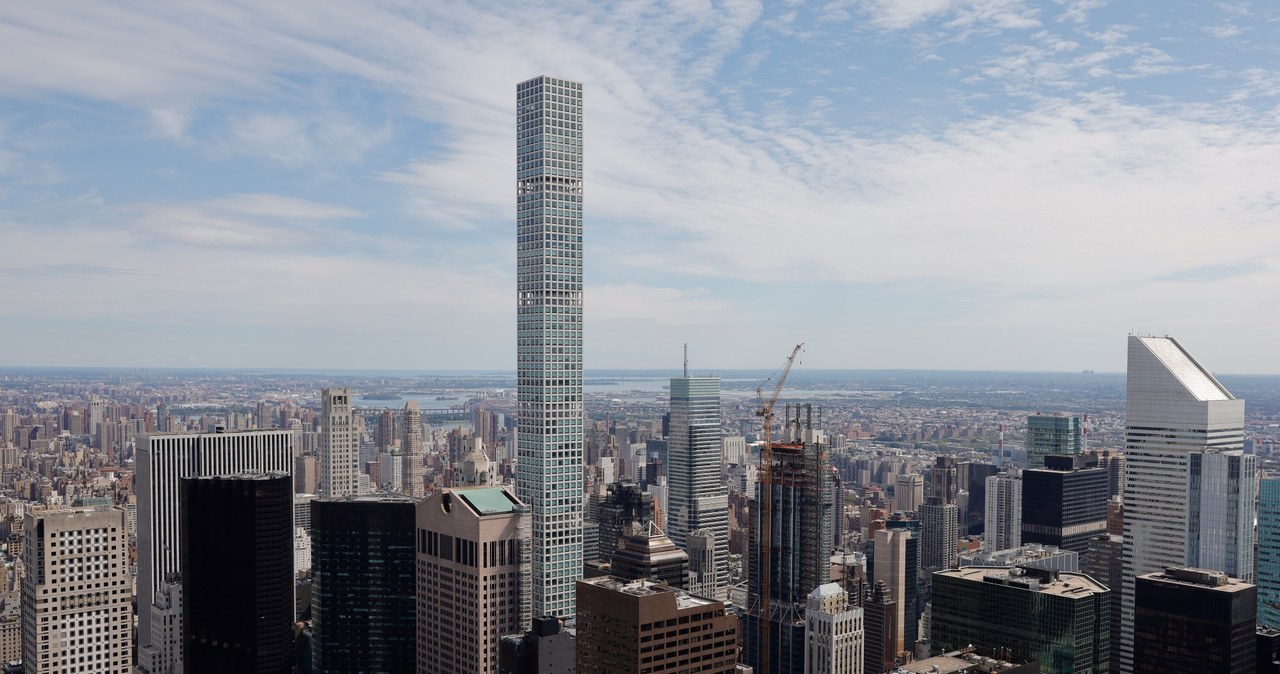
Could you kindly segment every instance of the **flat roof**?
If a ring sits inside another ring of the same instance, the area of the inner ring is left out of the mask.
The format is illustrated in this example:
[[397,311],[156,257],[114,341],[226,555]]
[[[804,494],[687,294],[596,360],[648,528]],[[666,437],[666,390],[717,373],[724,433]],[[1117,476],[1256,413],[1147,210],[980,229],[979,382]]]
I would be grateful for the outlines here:
[[500,487],[479,487],[475,488],[454,489],[452,492],[467,502],[471,507],[482,515],[489,514],[509,513],[517,511],[519,505],[506,490]]
[[681,609],[722,604],[722,602],[690,594],[678,588],[674,588],[666,584],[646,579],[632,580],[623,579],[613,576],[603,576],[595,578],[584,579],[578,582],[587,583],[622,593],[638,597],[669,593],[674,594],[676,600],[677,608]]
[[[941,571],[934,574],[952,576],[975,582],[985,582],[986,578],[1017,581],[1021,580],[1038,581],[1037,574],[1046,573],[1057,576],[1052,582],[1039,582],[1037,591],[1048,594],[1070,597],[1076,597],[1110,591],[1107,587],[1085,574],[1070,572],[1051,572],[1039,569],[1034,569],[1024,575],[1020,574],[1018,568],[983,566],[969,566]],[[1020,588],[1030,591],[1030,588]]]

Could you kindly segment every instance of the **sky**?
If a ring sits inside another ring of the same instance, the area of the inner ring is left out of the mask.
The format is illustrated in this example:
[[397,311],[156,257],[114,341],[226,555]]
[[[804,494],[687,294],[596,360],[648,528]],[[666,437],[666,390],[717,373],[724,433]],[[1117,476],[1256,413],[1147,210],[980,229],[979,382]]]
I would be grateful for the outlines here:
[[1280,7],[1273,2],[939,0],[490,2],[334,0],[176,3],[40,1],[0,5],[0,365],[390,369],[515,369],[515,83],[543,73],[584,82],[586,368],[678,367],[687,341],[693,369],[774,368],[803,340],[807,367],[1123,371],[1127,334],[1170,334],[1215,372],[1280,374]]

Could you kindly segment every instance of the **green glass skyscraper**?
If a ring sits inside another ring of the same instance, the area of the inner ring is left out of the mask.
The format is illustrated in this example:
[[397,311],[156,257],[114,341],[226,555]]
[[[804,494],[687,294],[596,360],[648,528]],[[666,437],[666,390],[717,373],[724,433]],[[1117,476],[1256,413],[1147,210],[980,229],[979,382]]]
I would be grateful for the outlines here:
[[1257,577],[1257,625],[1280,628],[1280,476],[1269,475],[1259,482]]
[[532,509],[532,596],[534,616],[574,617],[576,582],[582,575],[583,555],[584,453],[582,344],[583,270],[583,150],[582,83],[541,75],[517,85],[517,367],[518,382],[517,496]]
[[1045,467],[1044,457],[1050,455],[1077,455],[1082,453],[1083,441],[1083,426],[1080,417],[1064,414],[1036,414],[1028,417],[1028,424],[1026,438],[1027,468],[1036,469]]

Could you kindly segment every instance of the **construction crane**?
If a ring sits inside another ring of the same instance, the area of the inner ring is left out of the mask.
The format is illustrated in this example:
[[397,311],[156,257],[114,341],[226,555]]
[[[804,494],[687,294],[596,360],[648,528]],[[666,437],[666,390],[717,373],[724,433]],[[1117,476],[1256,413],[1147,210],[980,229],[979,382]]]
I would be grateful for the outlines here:
[[764,388],[768,383],[768,379],[756,389],[759,407],[754,414],[762,418],[764,444],[762,449],[761,468],[760,527],[761,555],[759,611],[760,656],[755,670],[762,674],[770,674],[770,641],[771,578],[773,550],[772,525],[773,466],[772,461],[772,429],[774,417],[774,407],[783,388],[790,370],[803,347],[801,343],[796,345],[784,365],[768,400],[764,397]]

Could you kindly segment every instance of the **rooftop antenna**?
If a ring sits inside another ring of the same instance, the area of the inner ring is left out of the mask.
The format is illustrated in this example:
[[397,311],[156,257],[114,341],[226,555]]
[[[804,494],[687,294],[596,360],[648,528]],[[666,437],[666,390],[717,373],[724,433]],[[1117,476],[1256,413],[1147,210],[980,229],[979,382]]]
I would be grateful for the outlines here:
[[683,373],[684,378],[689,378],[688,359],[688,347],[687,342],[684,345]]

